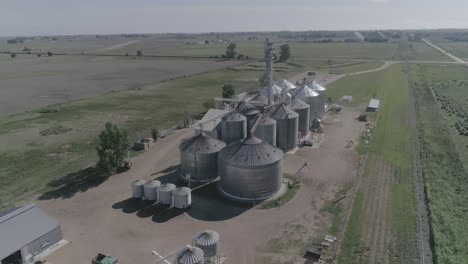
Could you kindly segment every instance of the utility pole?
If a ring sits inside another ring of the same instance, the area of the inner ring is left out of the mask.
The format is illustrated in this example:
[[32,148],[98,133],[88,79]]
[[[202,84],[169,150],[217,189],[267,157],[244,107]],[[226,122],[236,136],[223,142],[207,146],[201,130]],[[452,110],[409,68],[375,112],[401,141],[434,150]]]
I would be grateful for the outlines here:
[[273,48],[273,43],[268,40],[268,37],[265,41],[265,51],[266,69],[267,79],[268,99],[268,105],[271,105],[273,100],[272,99],[272,87],[273,83],[272,78],[272,53],[274,49]]

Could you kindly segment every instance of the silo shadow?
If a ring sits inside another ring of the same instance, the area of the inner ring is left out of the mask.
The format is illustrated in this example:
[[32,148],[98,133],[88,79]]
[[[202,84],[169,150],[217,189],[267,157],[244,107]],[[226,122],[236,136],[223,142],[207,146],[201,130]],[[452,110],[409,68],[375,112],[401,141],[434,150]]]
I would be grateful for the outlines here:
[[252,204],[242,204],[231,201],[223,197],[217,190],[217,181],[204,186],[197,188],[192,191],[192,206],[187,212],[188,215],[196,219],[204,221],[221,221],[230,219],[240,215],[255,206]]

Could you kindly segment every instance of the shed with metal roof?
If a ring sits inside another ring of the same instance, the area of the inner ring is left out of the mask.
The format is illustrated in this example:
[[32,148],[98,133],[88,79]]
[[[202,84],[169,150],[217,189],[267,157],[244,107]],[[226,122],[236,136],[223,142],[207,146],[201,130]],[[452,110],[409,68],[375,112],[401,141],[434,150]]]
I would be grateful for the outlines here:
[[53,246],[62,240],[62,235],[61,228],[58,221],[52,218],[34,204],[29,205],[0,212],[0,238],[9,238],[7,239],[0,239],[0,259],[1,263],[22,263],[26,264],[33,263],[36,256]]
[[366,110],[366,112],[375,112],[379,110],[380,106],[380,101],[376,99],[371,99]]

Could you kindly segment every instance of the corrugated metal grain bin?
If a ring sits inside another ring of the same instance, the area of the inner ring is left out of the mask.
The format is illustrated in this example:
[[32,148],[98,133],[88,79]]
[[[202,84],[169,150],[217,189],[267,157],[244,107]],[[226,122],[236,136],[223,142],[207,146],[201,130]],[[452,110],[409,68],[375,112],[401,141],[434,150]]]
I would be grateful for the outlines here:
[[276,146],[280,148],[285,151],[291,150],[297,146],[298,136],[299,119],[299,115],[287,106],[283,104],[281,104],[274,109],[271,113],[271,118],[277,121],[277,134]]
[[146,182],[143,180],[140,179],[135,181],[132,184],[132,194],[133,198],[137,198],[138,199],[143,198],[144,192],[143,187]]
[[254,135],[265,142],[270,144],[274,146],[276,146],[276,137],[277,124],[276,120],[275,120],[268,116],[264,116],[263,118],[258,125],[254,133]]
[[258,116],[260,112],[258,108],[248,103],[244,102],[242,104],[241,102],[237,108],[237,112],[238,112],[243,115],[247,118],[247,130],[251,130],[257,119],[257,115]]
[[174,203],[174,207],[180,209],[184,209],[190,206],[192,202],[191,197],[191,189],[187,187],[181,187],[177,188],[172,191]]
[[306,85],[305,85],[296,89],[296,90],[293,96],[298,97],[310,106],[310,119],[309,124],[311,124],[313,119],[315,118],[319,118],[321,115],[322,110],[320,110],[321,106],[320,98],[318,93],[313,89]]
[[178,264],[203,264],[204,262],[204,253],[200,248],[196,247],[188,246],[187,244],[187,246],[177,253],[176,262]]
[[158,187],[161,186],[161,182],[157,180],[151,180],[144,184],[143,188],[144,192],[144,196],[146,200],[153,201],[157,201],[158,195]]
[[299,128],[300,138],[305,137],[309,134],[310,120],[310,106],[306,103],[297,97],[293,97],[292,99],[291,106],[292,110],[299,114]]
[[199,134],[182,142],[179,146],[180,156],[181,164],[180,162],[181,176],[187,180],[197,182],[208,182],[218,178],[218,152],[225,147],[225,143],[204,134]]
[[222,139],[226,144],[229,144],[236,141],[243,139],[247,134],[247,118],[244,116],[236,112],[233,112],[223,117],[221,125],[222,127],[221,131]]
[[159,202],[160,204],[165,205],[171,205],[173,200],[173,198],[172,191],[177,187],[173,184],[169,183],[165,184],[163,184],[158,188]]
[[214,231],[210,230],[206,230],[197,234],[194,239],[194,245],[199,248],[203,250],[205,258],[209,258],[217,256],[219,256],[220,252],[220,237],[218,233]]
[[282,163],[284,154],[282,150],[275,147],[255,137],[248,137],[246,139],[233,143],[222,150],[219,155],[220,169],[220,176],[219,189],[222,194],[230,199],[243,202],[253,201],[266,199],[272,197],[280,191],[282,183]]

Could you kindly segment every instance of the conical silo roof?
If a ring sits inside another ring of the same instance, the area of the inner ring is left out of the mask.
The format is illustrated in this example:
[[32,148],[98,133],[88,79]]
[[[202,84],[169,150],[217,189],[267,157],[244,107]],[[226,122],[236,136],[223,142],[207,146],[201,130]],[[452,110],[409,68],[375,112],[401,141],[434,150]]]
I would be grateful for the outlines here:
[[247,120],[245,116],[239,113],[235,112],[231,112],[231,113],[223,117],[223,121],[240,121]]
[[195,239],[195,243],[198,245],[208,246],[211,245],[218,243],[220,239],[220,237],[218,233],[214,231],[210,230],[205,230],[196,235]]
[[276,120],[285,119],[290,119],[297,118],[298,116],[298,114],[284,104],[280,104],[272,111],[270,116],[274,119]]
[[254,167],[266,165],[274,163],[282,159],[284,154],[282,150],[264,142],[260,139],[254,136],[249,137],[244,139],[233,143],[228,146],[222,150],[219,154],[220,160],[221,160],[233,166],[242,167]]
[[305,109],[310,108],[310,105],[306,103],[297,97],[293,97],[291,101],[291,108],[294,110]]
[[275,84],[281,88],[284,89],[284,88],[293,89],[297,88],[298,87],[289,81],[287,80],[284,79],[277,81]]
[[186,152],[194,154],[202,154],[215,153],[219,151],[227,145],[223,142],[215,139],[202,133],[200,134],[185,140],[179,145],[179,151]]
[[317,97],[320,95],[310,87],[306,85],[305,85],[298,88],[295,94],[295,97],[305,98],[308,97]]
[[175,185],[171,183],[166,183],[168,184],[163,184],[157,189],[161,192],[172,192],[176,187]]
[[187,187],[179,187],[173,190],[173,195],[178,195],[182,196],[187,195],[191,193],[191,189]]
[[[272,87],[272,95],[281,95],[283,88],[275,84],[273,84]],[[261,89],[261,93],[266,96],[268,96],[268,87],[263,87],[265,88]]]
[[315,81],[311,81],[313,82],[309,82],[308,85],[309,86],[313,89],[319,91],[325,91],[326,89],[326,88]]
[[244,102],[240,104],[239,105],[237,108],[237,112],[238,112],[245,116],[255,115],[260,113],[259,109],[251,104],[247,103],[248,102]]
[[199,248],[198,247],[186,246],[177,254],[177,264],[194,264],[203,263],[204,259],[204,255],[203,251]]
[[262,120],[261,120],[259,125],[272,125],[276,123],[276,120],[273,119],[269,116],[265,115]]

